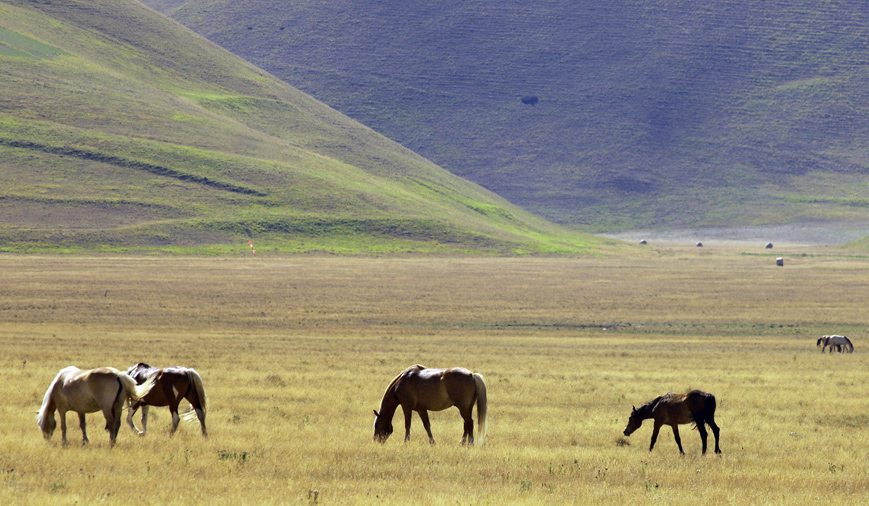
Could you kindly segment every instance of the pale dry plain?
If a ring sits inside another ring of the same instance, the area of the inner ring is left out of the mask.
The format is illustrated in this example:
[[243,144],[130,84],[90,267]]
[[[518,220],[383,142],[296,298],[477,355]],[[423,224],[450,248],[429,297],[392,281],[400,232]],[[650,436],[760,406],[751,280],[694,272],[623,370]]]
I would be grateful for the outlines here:
[[[869,491],[869,389],[866,385],[869,360],[869,258],[862,252],[802,248],[770,253],[756,246],[710,248],[643,248],[601,258],[474,258],[452,257],[347,258],[322,256],[236,258],[0,256],[0,504],[686,504],[864,504]],[[203,376],[210,399],[208,440],[187,423],[170,439],[168,410],[153,408],[149,435],[139,439],[125,425],[113,450],[98,415],[89,415],[91,445],[82,448],[75,416],[69,416],[71,446],[62,449],[58,435],[45,443],[33,418],[51,378],[64,366],[126,368],[137,362],[195,367]],[[461,365],[483,374],[489,387],[489,436],[484,445],[470,449],[459,446],[462,428],[457,410],[431,414],[437,446],[428,445],[418,418],[414,418],[413,441],[403,445],[401,428],[384,446],[372,442],[373,413],[389,380],[415,362],[434,367]],[[723,455],[700,455],[699,435],[687,425],[680,431],[687,455],[679,456],[671,431],[664,429],[653,453],[649,453],[650,421],[628,439],[621,435],[631,408],[659,394],[702,388],[716,394]],[[821,355],[814,341],[824,333],[845,333],[856,342],[854,354]],[[775,267],[775,256],[785,256],[785,267]]]

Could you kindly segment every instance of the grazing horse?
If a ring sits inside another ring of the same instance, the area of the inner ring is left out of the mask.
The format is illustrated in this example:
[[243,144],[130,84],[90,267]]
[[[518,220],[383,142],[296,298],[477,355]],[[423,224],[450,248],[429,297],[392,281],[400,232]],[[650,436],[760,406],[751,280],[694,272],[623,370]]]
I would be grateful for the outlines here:
[[654,399],[645,404],[638,409],[634,407],[623,435],[628,436],[640,427],[644,419],[654,418],[653,432],[649,452],[653,449],[661,427],[663,424],[671,425],[680,453],[684,454],[678,429],[679,424],[695,423],[702,440],[702,453],[706,454],[707,444],[707,432],[704,424],[711,426],[715,439],[715,454],[721,453],[719,446],[719,427],[715,424],[714,417],[716,402],[714,395],[698,390],[694,390],[687,393],[677,395],[672,392]]
[[462,444],[474,445],[474,433],[472,411],[476,401],[478,419],[477,434],[477,442],[482,444],[485,437],[487,426],[487,395],[483,376],[462,368],[430,369],[415,364],[401,373],[390,383],[382,399],[379,412],[375,410],[374,440],[384,444],[393,431],[392,419],[398,406],[402,407],[405,420],[405,441],[409,441],[412,411],[418,412],[431,444],[435,443],[430,427],[428,411],[440,411],[453,406],[457,406],[464,421]]
[[56,427],[55,411],[59,412],[61,424],[63,446],[67,446],[67,433],[66,414],[68,410],[78,412],[83,438],[83,445],[88,443],[85,414],[101,411],[106,419],[106,429],[110,435],[110,446],[114,446],[121,423],[122,411],[126,402],[139,400],[149,392],[154,385],[152,380],[139,385],[127,374],[116,369],[107,367],[84,371],[74,366],[61,369],[46,392],[37,417],[37,424],[41,429],[46,440],[50,439]]
[[[138,383],[144,383],[153,377],[155,384],[154,388],[145,396],[136,402],[131,403],[127,421],[132,429],[142,435],[146,432],[147,419],[149,406],[168,406],[172,416],[172,428],[169,435],[174,435],[180,420],[178,410],[180,402],[185,398],[191,405],[191,409],[182,414],[185,419],[192,421],[195,415],[200,422],[202,435],[207,437],[205,419],[208,401],[201,377],[194,369],[183,367],[154,368],[144,363],[139,363],[126,371]],[[133,416],[141,406],[142,412],[142,430],[137,429],[133,421]]]
[[852,343],[848,337],[839,335],[825,335],[818,339],[817,346],[822,346],[822,354],[829,345],[831,349],[831,353],[834,348],[840,352],[845,351],[852,354],[854,348]]

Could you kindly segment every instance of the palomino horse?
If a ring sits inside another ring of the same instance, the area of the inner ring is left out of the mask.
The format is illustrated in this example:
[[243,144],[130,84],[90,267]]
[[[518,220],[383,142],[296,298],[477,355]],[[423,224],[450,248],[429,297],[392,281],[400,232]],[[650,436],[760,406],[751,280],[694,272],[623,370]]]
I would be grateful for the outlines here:
[[[184,418],[192,421],[194,412],[200,423],[203,436],[207,436],[205,421],[207,405],[208,401],[201,377],[194,369],[183,367],[168,367],[160,369],[154,368],[144,363],[139,363],[126,371],[138,383],[143,383],[152,378],[155,383],[154,388],[144,397],[132,404],[126,420],[132,429],[142,435],[146,432],[147,419],[149,406],[168,406],[172,416],[172,428],[169,435],[174,435],[180,420],[178,409],[180,402],[186,398],[191,405],[191,409],[183,414]],[[141,406],[142,412],[142,430],[137,429],[133,421],[133,416]]]
[[418,412],[431,444],[435,443],[430,427],[428,411],[440,411],[453,406],[457,406],[464,421],[463,443],[474,445],[474,435],[472,411],[476,401],[478,418],[477,435],[477,442],[482,444],[485,437],[487,426],[487,401],[486,388],[482,375],[474,373],[462,368],[430,369],[415,364],[401,373],[389,385],[382,399],[379,412],[375,410],[374,440],[384,444],[393,431],[392,419],[397,408],[400,404],[404,413],[406,434],[405,441],[409,440],[412,412]]
[[122,411],[127,401],[137,401],[148,393],[155,384],[152,380],[139,385],[127,374],[109,367],[83,371],[73,365],[61,370],[46,391],[42,405],[38,413],[37,422],[46,440],[50,439],[56,427],[55,411],[59,412],[61,423],[63,446],[67,445],[66,411],[74,411],[78,413],[83,437],[83,444],[88,443],[85,414],[101,411],[106,419],[106,428],[110,435],[110,445],[114,446],[121,423]]
[[852,343],[848,337],[839,335],[826,335],[818,339],[817,346],[822,346],[822,353],[824,352],[827,346],[831,347],[831,353],[834,348],[841,352],[842,350],[852,353],[854,348]]
[[661,427],[663,424],[671,425],[680,453],[684,454],[678,429],[679,424],[695,423],[702,440],[702,453],[706,454],[707,444],[707,432],[704,424],[711,426],[715,439],[715,454],[721,453],[719,446],[719,427],[715,424],[714,417],[716,402],[714,395],[698,390],[694,390],[687,393],[677,395],[672,392],[654,399],[645,404],[638,409],[634,407],[627,426],[624,431],[624,435],[628,436],[640,427],[644,419],[654,418],[653,432],[649,452],[653,449]]

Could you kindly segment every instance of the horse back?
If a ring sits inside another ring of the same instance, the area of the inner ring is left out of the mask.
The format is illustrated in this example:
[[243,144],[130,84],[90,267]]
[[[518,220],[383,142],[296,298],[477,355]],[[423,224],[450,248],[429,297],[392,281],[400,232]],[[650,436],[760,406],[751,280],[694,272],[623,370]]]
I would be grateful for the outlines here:
[[159,374],[155,382],[155,386],[142,400],[145,404],[153,406],[168,406],[176,403],[186,396],[190,389],[191,383],[187,372],[187,368],[175,366],[161,369],[163,370],[152,368],[151,373],[144,377],[146,379],[155,373]]
[[430,369],[419,366],[413,366],[400,375],[395,385],[395,393],[400,403],[413,409],[438,411],[460,404],[471,404],[475,398],[476,392],[476,382],[471,372],[462,368],[438,369]]
[[113,368],[104,367],[86,371],[81,371],[64,379],[63,391],[67,408],[80,412],[91,413],[102,410],[102,406],[113,404],[122,388],[118,380],[119,371]]
[[141,385],[152,375],[160,371],[159,368],[152,367],[145,363],[139,363],[127,370],[127,374],[128,374],[135,380],[137,384]]
[[451,368],[445,370],[443,375],[445,387],[452,398],[457,399],[474,395],[476,391],[476,381],[472,372],[463,368]]
[[698,390],[695,390],[685,394],[685,401],[686,405],[690,411],[694,420],[699,422],[713,418],[716,408],[716,400],[713,394]]
[[684,424],[706,419],[715,413],[715,397],[700,390],[694,390],[683,394],[668,394],[660,397],[654,407],[652,412],[655,419],[659,419],[668,424]]

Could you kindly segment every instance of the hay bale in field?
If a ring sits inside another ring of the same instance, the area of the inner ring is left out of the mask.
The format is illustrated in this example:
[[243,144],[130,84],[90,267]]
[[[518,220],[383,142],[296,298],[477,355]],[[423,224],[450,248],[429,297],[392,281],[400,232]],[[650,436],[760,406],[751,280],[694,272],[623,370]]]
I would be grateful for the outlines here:
[[771,249],[773,248],[773,244],[770,242],[765,245],[766,250],[767,249]]
[[778,257],[777,259],[776,257],[776,265],[779,266],[783,266],[784,264],[783,259],[782,257]]

